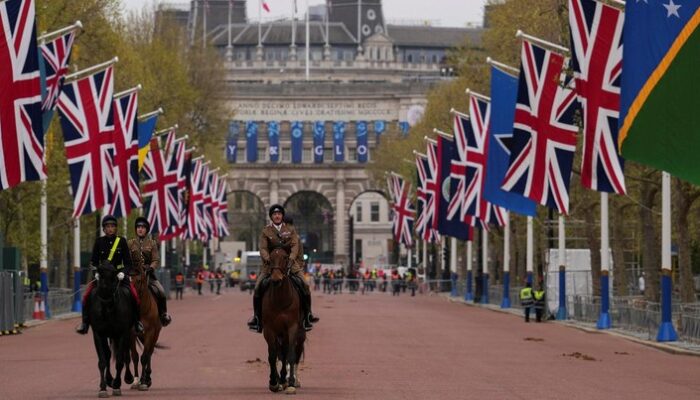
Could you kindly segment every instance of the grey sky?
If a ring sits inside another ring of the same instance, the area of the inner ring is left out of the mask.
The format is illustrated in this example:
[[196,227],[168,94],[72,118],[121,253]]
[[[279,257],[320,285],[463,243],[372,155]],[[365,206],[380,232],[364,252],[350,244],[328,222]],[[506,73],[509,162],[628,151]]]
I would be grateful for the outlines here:
[[[439,26],[453,26],[464,27],[467,23],[482,25],[483,7],[487,0],[382,0],[385,19],[390,22],[401,20],[419,23],[427,21]],[[271,10],[270,14],[263,10],[263,19],[272,18],[277,18],[291,15],[292,9],[292,0],[266,0]],[[133,10],[140,9],[144,4],[165,3],[188,4],[187,0],[122,0],[127,10]],[[258,19],[258,0],[247,0],[249,18]],[[309,5],[323,4],[326,0],[308,0]],[[297,0],[298,6],[301,12],[306,0]]]

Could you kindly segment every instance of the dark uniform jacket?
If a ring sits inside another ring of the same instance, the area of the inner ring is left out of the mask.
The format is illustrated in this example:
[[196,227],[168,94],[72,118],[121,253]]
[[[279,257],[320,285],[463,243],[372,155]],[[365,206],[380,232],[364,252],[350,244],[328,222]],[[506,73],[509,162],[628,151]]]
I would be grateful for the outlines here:
[[282,223],[279,232],[272,223],[264,227],[259,240],[260,248],[260,255],[263,262],[262,274],[269,274],[270,253],[277,247],[285,247],[289,252],[289,259],[293,262],[292,273],[296,273],[300,268],[300,241],[297,233],[293,226]]
[[141,239],[137,237],[129,240],[128,244],[134,264],[135,265],[142,265],[144,268],[149,267],[156,269],[160,266],[158,243],[154,240],[148,237]]
[[[127,241],[124,237],[119,236],[120,240],[113,256],[111,262],[119,272],[123,272],[128,275],[133,265]],[[96,239],[92,253],[91,264],[93,267],[97,267],[104,261],[108,259],[111,250],[114,242],[118,236],[115,235],[111,237],[103,236]]]

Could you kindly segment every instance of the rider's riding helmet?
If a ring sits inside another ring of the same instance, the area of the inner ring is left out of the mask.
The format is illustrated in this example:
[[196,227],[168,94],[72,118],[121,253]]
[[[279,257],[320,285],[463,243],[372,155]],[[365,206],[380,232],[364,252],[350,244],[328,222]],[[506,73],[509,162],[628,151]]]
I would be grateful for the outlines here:
[[269,217],[272,218],[273,213],[278,212],[280,212],[284,218],[285,212],[284,207],[278,204],[275,204],[271,206],[269,210]]
[[116,227],[117,223],[117,219],[112,215],[105,215],[102,220],[101,226],[104,228],[106,224],[108,224],[110,223],[115,225]]
[[150,225],[147,219],[147,218],[140,216],[135,221],[135,228],[142,226],[146,228],[146,230],[149,230],[150,229]]

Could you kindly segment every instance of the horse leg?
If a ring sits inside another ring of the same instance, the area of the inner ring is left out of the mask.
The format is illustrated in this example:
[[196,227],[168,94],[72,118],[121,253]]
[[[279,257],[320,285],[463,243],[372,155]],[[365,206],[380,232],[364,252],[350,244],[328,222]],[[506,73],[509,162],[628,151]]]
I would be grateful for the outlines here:
[[286,389],[288,385],[287,378],[288,371],[287,368],[287,349],[285,345],[282,345],[279,354],[279,358],[281,363],[280,378],[279,382],[282,386],[283,389]]
[[150,365],[151,359],[151,355],[153,350],[151,345],[147,347],[144,343],[144,350],[141,356],[142,375],[140,381],[138,389],[140,391],[145,391],[149,390],[151,383],[150,373],[151,371]]
[[107,386],[112,387],[114,378],[111,373],[111,363],[113,339],[108,339],[106,349],[106,358],[107,362],[106,364],[105,381]]
[[131,371],[131,353],[135,351],[136,343],[135,344],[136,338],[133,333],[129,333],[129,340],[127,349],[125,351],[126,358],[125,361],[125,373],[124,382],[130,386],[134,381],[134,376]]
[[108,344],[106,339],[99,337],[97,333],[96,334],[93,328],[93,338],[95,347],[98,357],[98,369],[100,373],[100,389],[98,393],[98,397],[103,398],[108,397],[108,394],[106,390],[107,385],[105,379],[105,371],[110,359],[106,357],[105,347],[108,349]]
[[133,335],[133,340],[130,354],[134,369],[134,376],[133,383],[130,389],[137,389],[140,382],[139,375],[139,362],[140,358],[138,353],[137,344],[136,342],[138,339],[135,334],[131,334]]
[[288,386],[286,389],[286,394],[296,394],[296,367],[297,361],[296,356],[296,345],[297,331],[299,327],[296,324],[288,329],[287,336],[287,341],[286,345],[287,349],[286,359],[289,364],[289,371]]
[[121,396],[121,379],[122,369],[124,368],[125,360],[128,360],[129,341],[130,335],[129,333],[125,333],[119,337],[116,341],[115,347],[116,357],[116,367],[115,365],[116,375],[112,386],[113,390],[112,395],[115,396]]
[[268,363],[270,368],[269,385],[269,390],[273,392],[277,392],[283,389],[279,382],[279,376],[277,370],[277,364],[276,366],[278,356],[276,347],[275,338],[268,339]]

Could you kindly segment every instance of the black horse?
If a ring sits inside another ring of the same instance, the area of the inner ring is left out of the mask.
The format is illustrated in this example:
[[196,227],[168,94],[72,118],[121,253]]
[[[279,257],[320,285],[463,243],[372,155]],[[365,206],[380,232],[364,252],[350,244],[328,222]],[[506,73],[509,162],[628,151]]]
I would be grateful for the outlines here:
[[[90,319],[92,327],[94,343],[98,358],[98,366],[100,373],[100,390],[97,397],[104,398],[109,396],[106,390],[107,385],[113,388],[113,395],[117,396],[121,395],[121,379],[122,371],[129,356],[129,341],[134,321],[132,298],[128,287],[120,282],[118,278],[118,272],[111,263],[105,261],[98,268],[99,278],[96,289],[90,293]],[[113,379],[110,370],[110,361],[113,354],[116,361],[116,375]]]

